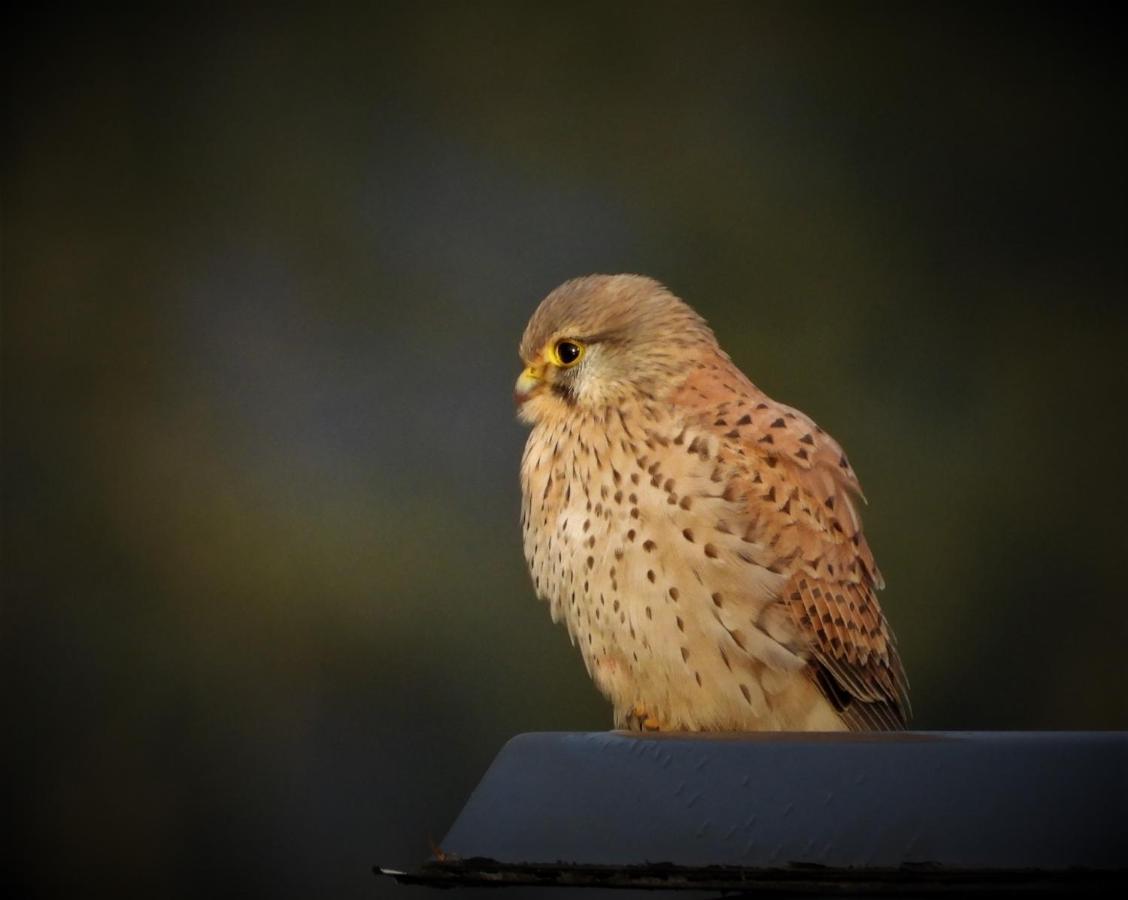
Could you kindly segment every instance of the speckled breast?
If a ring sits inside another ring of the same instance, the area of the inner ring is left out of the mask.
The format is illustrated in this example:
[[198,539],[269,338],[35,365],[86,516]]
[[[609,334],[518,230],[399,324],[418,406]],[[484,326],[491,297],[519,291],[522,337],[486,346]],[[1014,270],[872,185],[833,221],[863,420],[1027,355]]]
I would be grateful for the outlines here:
[[[781,672],[790,672],[803,663],[754,627],[754,619],[773,598],[782,579],[767,568],[769,554],[729,523],[738,519],[738,505],[725,489],[728,473],[724,450],[717,440],[648,408],[628,412],[533,428],[522,464],[524,546],[537,594],[548,601],[554,622],[563,619],[594,680],[619,708],[638,703],[692,727],[764,713],[764,664],[774,661]],[[624,421],[645,422],[645,427],[627,427]]]

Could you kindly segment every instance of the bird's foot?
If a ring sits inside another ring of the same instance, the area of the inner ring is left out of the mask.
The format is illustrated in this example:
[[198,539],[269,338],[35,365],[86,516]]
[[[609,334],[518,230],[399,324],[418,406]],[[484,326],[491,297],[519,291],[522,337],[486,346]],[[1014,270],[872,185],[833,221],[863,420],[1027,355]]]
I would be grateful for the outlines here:
[[627,713],[625,717],[624,726],[627,730],[641,732],[653,732],[662,730],[659,720],[648,712],[642,705],[636,703]]

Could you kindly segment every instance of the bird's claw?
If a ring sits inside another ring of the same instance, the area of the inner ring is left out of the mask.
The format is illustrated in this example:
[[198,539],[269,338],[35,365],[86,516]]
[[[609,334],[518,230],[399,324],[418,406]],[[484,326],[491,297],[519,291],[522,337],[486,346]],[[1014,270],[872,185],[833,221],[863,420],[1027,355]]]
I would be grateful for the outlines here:
[[648,712],[641,704],[635,704],[625,717],[626,728],[631,731],[650,732],[661,731],[661,726],[659,720]]

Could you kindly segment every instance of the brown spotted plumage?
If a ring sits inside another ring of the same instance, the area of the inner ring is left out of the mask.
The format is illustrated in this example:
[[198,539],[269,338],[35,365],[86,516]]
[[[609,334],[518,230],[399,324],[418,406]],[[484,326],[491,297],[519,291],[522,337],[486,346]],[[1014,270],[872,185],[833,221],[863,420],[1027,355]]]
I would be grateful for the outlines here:
[[520,346],[526,368],[515,389],[521,417],[532,425],[522,464],[524,546],[536,592],[547,601],[554,621],[563,620],[597,686],[612,701],[617,727],[675,730],[823,730],[900,728],[907,718],[906,681],[891,634],[876,597],[882,581],[856,511],[861,488],[845,455],[836,442],[804,414],[768,398],[735,367],[700,316],[656,282],[638,275],[577,278],[551,293],[533,315]]

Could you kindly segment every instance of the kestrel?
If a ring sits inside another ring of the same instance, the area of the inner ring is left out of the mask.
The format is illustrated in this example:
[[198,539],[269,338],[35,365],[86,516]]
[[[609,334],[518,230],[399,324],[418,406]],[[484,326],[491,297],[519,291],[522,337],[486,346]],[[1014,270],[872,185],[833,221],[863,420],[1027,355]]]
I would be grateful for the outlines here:
[[553,621],[563,620],[596,686],[613,703],[615,727],[639,730],[881,730],[902,728],[908,716],[907,680],[875,592],[884,586],[857,514],[860,485],[841,447],[809,417],[766,396],[735,366],[700,315],[654,280],[636,275],[591,276],[568,281],[545,298],[528,323],[519,349],[525,368],[514,391],[521,418],[532,426],[521,465],[523,542],[536,593],[548,603]]

